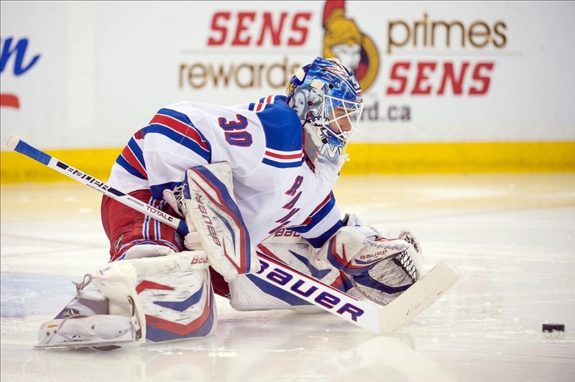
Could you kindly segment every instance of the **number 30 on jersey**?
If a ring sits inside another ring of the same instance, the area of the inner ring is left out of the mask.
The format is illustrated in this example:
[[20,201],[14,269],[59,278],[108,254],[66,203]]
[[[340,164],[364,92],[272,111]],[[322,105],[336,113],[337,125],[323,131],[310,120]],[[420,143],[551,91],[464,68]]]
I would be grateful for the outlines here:
[[223,117],[218,118],[218,122],[220,127],[225,131],[225,138],[227,142],[231,145],[245,147],[250,146],[253,142],[251,134],[246,131],[246,128],[248,124],[248,119],[244,116],[236,113],[236,120],[229,120]]

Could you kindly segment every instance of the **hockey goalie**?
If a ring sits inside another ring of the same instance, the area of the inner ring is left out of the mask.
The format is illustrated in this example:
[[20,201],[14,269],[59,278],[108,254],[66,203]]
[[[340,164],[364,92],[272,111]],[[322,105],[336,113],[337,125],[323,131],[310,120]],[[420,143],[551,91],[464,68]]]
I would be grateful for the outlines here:
[[260,268],[257,252],[263,253],[352,296],[385,305],[403,293],[420,278],[421,248],[410,232],[402,232],[393,237],[385,237],[375,229],[362,224],[355,215],[341,215],[332,190],[347,157],[345,146],[359,121],[363,107],[361,90],[353,74],[336,60],[319,58],[295,71],[289,82],[286,95],[268,96],[252,103],[227,107],[205,103],[182,102],[160,109],[147,126],[136,132],[118,157],[112,169],[109,184],[169,215],[179,215],[185,220],[188,232],[183,234],[140,213],[106,196],[102,200],[101,212],[104,229],[110,241],[110,261],[106,267],[88,274],[76,286],[76,295],[53,319],[43,324],[39,331],[39,347],[104,347],[130,343],[156,342],[205,337],[215,329],[217,320],[213,293],[225,297],[237,310],[294,309],[312,309],[308,303],[254,276]]

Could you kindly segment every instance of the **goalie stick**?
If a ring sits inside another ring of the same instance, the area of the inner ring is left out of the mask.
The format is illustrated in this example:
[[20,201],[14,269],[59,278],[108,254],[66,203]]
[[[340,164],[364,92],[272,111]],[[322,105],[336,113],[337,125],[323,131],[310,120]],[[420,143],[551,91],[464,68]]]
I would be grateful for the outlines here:
[[[397,298],[388,305],[382,306],[366,301],[361,301],[310,276],[304,274],[275,259],[263,246],[258,246],[257,254],[261,264],[261,270],[253,275],[282,289],[287,292],[347,321],[355,325],[379,334],[384,334],[392,332],[405,324],[434,302],[458,280],[459,274],[448,263],[441,262]],[[8,148],[37,161],[126,205],[177,230],[183,236],[189,232],[184,221],[161,211],[129,195],[124,193],[30,145],[16,136],[11,136],[7,143]]]

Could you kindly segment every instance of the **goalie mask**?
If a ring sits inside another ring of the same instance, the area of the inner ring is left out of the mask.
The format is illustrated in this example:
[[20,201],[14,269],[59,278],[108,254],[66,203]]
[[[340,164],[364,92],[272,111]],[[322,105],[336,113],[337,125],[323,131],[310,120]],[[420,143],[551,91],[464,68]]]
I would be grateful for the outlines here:
[[305,149],[307,154],[314,163],[317,158],[334,162],[338,162],[348,140],[358,124],[363,108],[361,96],[361,88],[352,73],[335,59],[326,59],[318,57],[310,64],[300,67],[293,75],[288,85],[287,92],[289,106],[296,111],[304,128],[306,138],[305,143]]

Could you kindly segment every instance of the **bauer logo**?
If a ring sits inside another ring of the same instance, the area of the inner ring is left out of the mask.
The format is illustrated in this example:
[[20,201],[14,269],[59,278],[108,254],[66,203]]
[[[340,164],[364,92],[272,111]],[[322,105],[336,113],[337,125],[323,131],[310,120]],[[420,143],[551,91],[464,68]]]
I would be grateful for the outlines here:
[[357,322],[358,318],[364,315],[365,311],[361,308],[352,303],[343,300],[334,293],[330,291],[329,287],[325,287],[321,288],[308,280],[303,276],[294,271],[293,273],[289,273],[285,270],[277,267],[270,261],[262,258],[266,256],[258,251],[261,268],[257,273],[265,277],[267,281],[311,303],[320,305],[326,308],[333,313],[340,316],[345,319]]
[[[35,66],[40,58],[40,54],[34,54],[29,52],[29,41],[26,37],[18,39],[13,37],[0,38],[0,75],[4,76],[8,72],[14,76],[19,77],[25,74]],[[3,88],[0,94],[0,107],[8,107],[18,109],[20,106],[20,99],[17,94],[10,92],[5,93]]]
[[[205,197],[198,193],[194,198],[197,203],[197,208],[200,213],[202,219],[204,224],[200,227],[203,231],[207,231],[208,234],[212,239],[215,245],[221,247],[222,245],[219,239],[218,233],[210,216],[208,212],[209,207],[204,204]],[[225,246],[224,249],[225,252]]]

